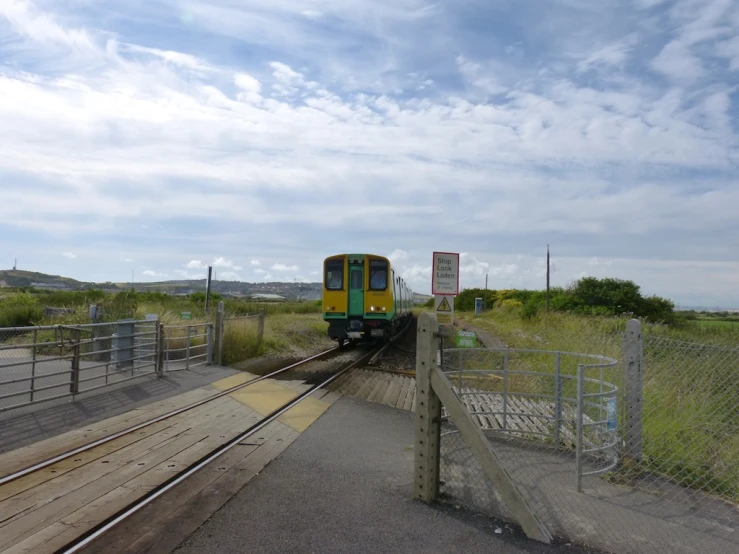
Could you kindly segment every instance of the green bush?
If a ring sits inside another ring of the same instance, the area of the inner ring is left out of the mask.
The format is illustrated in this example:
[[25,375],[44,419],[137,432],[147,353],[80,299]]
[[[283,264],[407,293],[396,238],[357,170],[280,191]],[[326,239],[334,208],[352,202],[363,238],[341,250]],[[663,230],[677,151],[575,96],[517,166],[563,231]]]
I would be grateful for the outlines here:
[[43,318],[43,309],[36,298],[30,293],[20,293],[0,300],[0,327],[16,327],[36,325],[40,323]]

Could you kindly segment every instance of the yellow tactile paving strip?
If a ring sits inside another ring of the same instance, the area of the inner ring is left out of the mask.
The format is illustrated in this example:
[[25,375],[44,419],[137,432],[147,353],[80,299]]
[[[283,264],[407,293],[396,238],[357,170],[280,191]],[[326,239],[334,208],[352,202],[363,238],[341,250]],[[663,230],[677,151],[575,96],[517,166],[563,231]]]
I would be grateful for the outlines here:
[[[276,410],[291,400],[298,396],[298,392],[282,385],[275,379],[266,379],[234,392],[228,395],[264,416]],[[280,416],[278,420],[298,432],[302,432],[320,417],[329,407],[330,403],[314,398],[308,397]],[[232,376],[213,383],[212,386],[218,390],[224,390],[243,383],[256,376],[246,373]]]

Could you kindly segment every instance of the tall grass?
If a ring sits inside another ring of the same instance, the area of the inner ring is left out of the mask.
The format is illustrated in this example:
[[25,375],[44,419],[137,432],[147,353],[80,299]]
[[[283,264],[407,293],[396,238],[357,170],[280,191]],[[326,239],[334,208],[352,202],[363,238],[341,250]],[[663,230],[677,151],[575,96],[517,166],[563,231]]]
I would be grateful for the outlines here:
[[[739,331],[730,327],[712,328],[690,323],[679,327],[642,323],[643,345],[643,461],[629,470],[665,476],[680,484],[739,501],[739,346]],[[471,314],[458,314],[457,318],[495,335],[510,347],[555,350],[604,355],[621,361],[626,317],[593,317],[556,313],[523,320],[517,310],[494,309],[477,318]],[[617,386],[621,386],[620,369],[608,376]]]
[[231,366],[255,357],[267,354],[286,354],[304,356],[333,345],[327,334],[327,324],[321,320],[320,314],[274,314],[266,316],[262,342],[258,340],[258,324],[256,319],[226,320],[224,332],[223,365]]

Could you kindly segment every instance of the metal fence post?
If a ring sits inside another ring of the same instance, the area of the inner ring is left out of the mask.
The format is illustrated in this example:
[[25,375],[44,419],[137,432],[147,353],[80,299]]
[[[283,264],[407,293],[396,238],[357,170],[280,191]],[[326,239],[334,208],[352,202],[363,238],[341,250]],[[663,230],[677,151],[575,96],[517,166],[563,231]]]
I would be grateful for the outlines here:
[[31,375],[31,380],[30,401],[33,402],[34,400],[35,384],[35,374],[37,353],[38,329],[34,329],[33,336],[32,362]]
[[190,349],[191,337],[190,339],[191,333],[191,326],[188,325],[186,329],[186,344],[185,369],[187,370],[189,369]]
[[206,355],[207,365],[212,365],[213,361],[213,352],[214,330],[214,324],[207,324],[207,340]]
[[258,334],[257,332],[258,340],[258,347],[261,347],[263,339],[264,332],[265,318],[265,310],[260,311],[258,321]]
[[509,386],[508,379],[509,352],[507,348],[504,353],[503,366],[503,431],[507,430],[507,422],[508,400],[508,390]]
[[576,439],[576,447],[577,485],[577,491],[582,493],[582,451],[583,429],[584,391],[584,365],[578,365],[577,372],[577,386],[578,390],[577,395]]
[[554,443],[558,446],[560,442],[560,433],[562,409],[562,391],[561,368],[560,352],[556,352],[555,357],[555,416]]
[[426,312],[419,316],[417,331],[416,383],[415,452],[415,497],[426,502],[432,502],[438,497],[439,489],[440,429],[441,409],[440,400],[431,386],[431,373],[436,363],[438,343],[438,322],[436,314]]
[[217,365],[222,365],[225,324],[225,305],[223,301],[219,301],[217,309],[216,318],[215,340],[216,348],[216,361]]
[[165,344],[164,325],[158,322],[157,327],[157,372],[160,377],[164,376],[164,362]]
[[80,345],[81,333],[79,329],[72,329],[73,350],[73,356],[71,362],[71,372],[70,391],[73,396],[79,393],[80,362]]
[[624,437],[624,456],[637,460],[641,458],[642,452],[642,423],[643,379],[642,336],[640,320],[632,319],[627,322],[623,346],[623,370],[622,377],[623,383],[625,428]]

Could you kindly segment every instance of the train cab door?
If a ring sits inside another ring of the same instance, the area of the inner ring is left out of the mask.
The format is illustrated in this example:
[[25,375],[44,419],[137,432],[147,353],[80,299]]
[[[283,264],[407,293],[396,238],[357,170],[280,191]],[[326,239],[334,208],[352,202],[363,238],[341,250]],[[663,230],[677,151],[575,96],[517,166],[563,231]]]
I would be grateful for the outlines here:
[[354,262],[350,259],[349,268],[349,297],[348,316],[364,316],[364,268],[361,262]]

